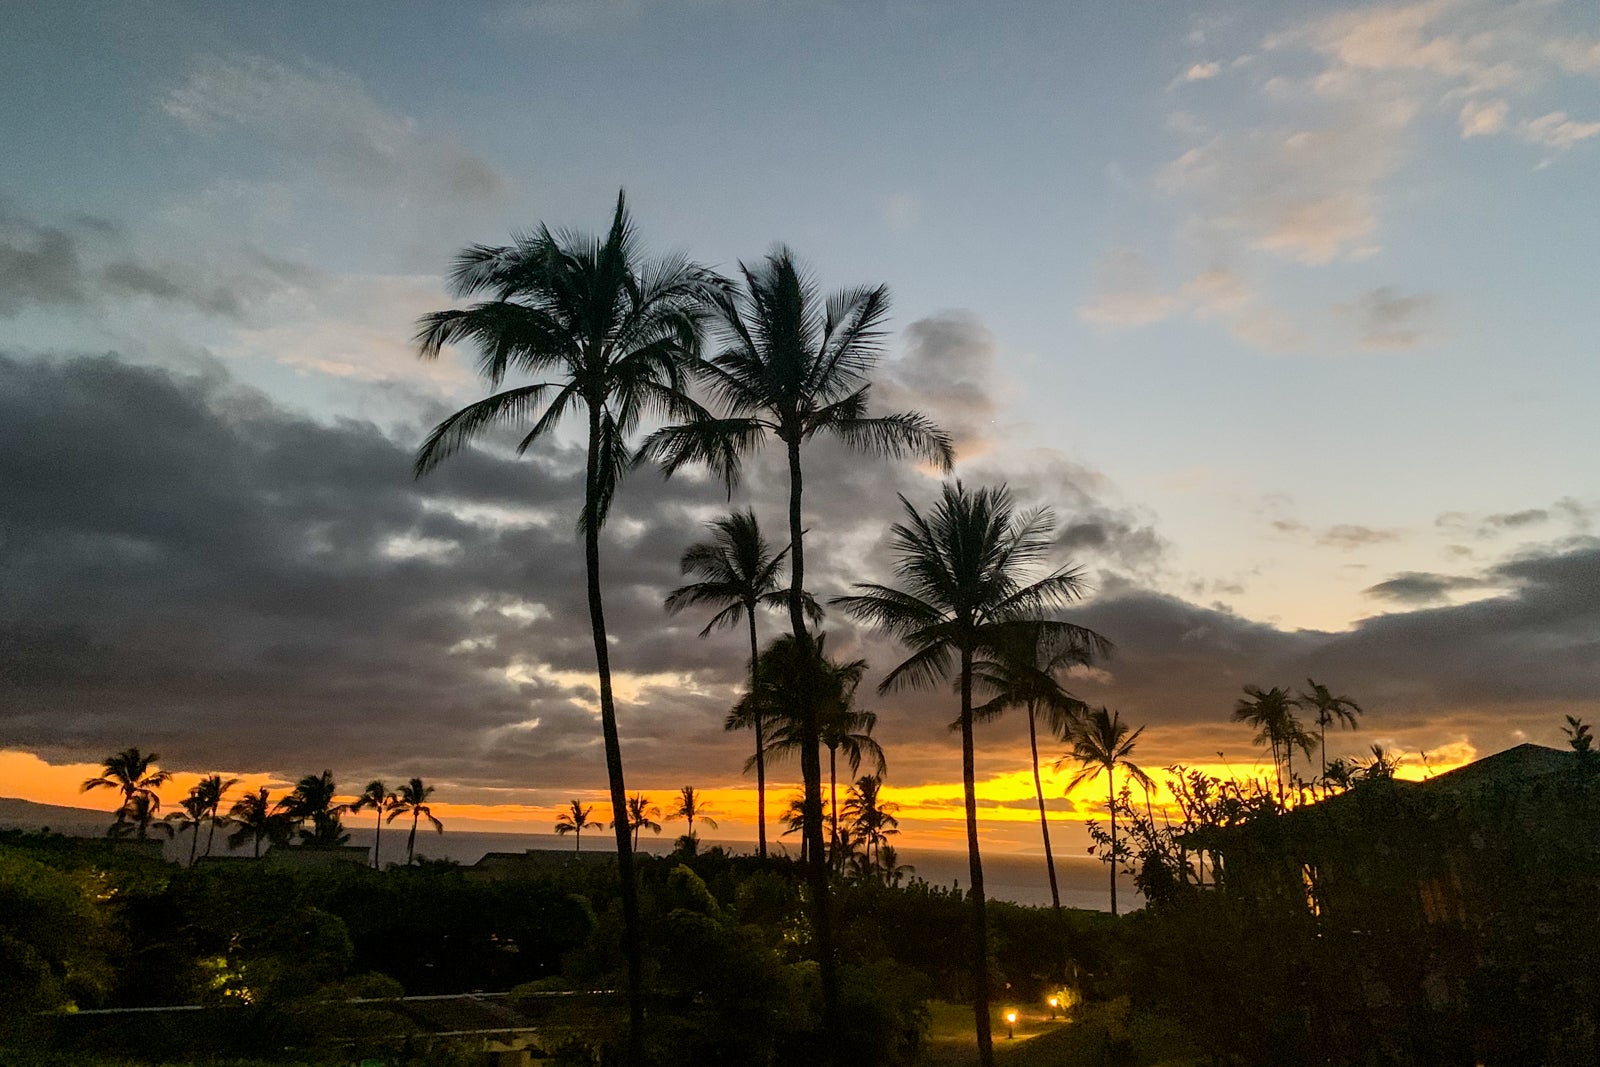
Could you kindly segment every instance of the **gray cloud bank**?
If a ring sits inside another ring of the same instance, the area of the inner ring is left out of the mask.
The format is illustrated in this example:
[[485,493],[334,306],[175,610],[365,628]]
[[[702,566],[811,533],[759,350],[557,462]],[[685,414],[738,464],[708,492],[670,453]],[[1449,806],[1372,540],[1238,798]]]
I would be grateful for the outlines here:
[[[235,768],[294,774],[331,765],[343,778],[418,773],[455,784],[450,800],[512,799],[504,790],[597,788],[604,780],[597,725],[587,709],[592,656],[573,519],[578,507],[580,454],[556,446],[524,460],[490,448],[463,455],[420,483],[410,479],[410,453],[423,428],[397,438],[366,421],[314,422],[234,384],[221,372],[186,377],[112,358],[0,359],[0,745],[81,760],[130,743],[159,749],[176,769]],[[1100,591],[1075,616],[1118,642],[1108,673],[1077,682],[1079,695],[1151,725],[1143,743],[1152,763],[1247,752],[1247,740],[1225,717],[1242,684],[1296,684],[1309,674],[1363,700],[1373,729],[1453,731],[1487,748],[1595,704],[1600,694],[1600,542],[1577,538],[1493,568],[1495,596],[1474,603],[1377,615],[1340,634],[1282,630],[1135,585],[1136,563],[1161,550],[1155,533],[1105,505],[1094,475],[1067,464],[1031,470],[1011,470],[1020,499],[1061,505],[1064,545],[1103,566]],[[676,559],[726,501],[714,485],[641,472],[626,486],[607,537],[605,576],[617,667],[647,679],[621,709],[625,754],[637,782],[736,781],[748,738],[723,734],[721,720],[745,667],[737,640],[696,640],[702,618],[665,618],[660,598],[680,580]],[[935,480],[906,466],[851,460],[819,448],[807,479],[819,596],[882,573],[882,540],[896,491],[926,501]],[[879,710],[896,783],[953,779],[952,696],[938,691],[864,701]],[[896,663],[902,651],[833,619],[838,651],[866,655],[879,672]],[[1026,747],[1019,721],[988,729],[985,762],[993,771]],[[757,462],[749,487],[776,534],[779,480]]]

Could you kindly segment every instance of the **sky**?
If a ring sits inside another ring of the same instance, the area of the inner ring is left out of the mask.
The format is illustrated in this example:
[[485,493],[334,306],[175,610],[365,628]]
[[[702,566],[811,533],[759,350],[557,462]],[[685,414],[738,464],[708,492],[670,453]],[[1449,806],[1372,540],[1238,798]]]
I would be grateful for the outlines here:
[[[1574,0],[1066,5],[719,0],[537,0],[473,5],[6,4],[0,59],[0,698],[0,795],[67,804],[104,753],[139,744],[185,778],[212,770],[277,784],[329,766],[353,794],[370,777],[429,779],[455,826],[547,828],[559,804],[605,792],[575,518],[582,458],[571,432],[521,460],[496,441],[414,482],[409,461],[429,426],[483,392],[465,352],[419,362],[411,339],[418,316],[452,304],[441,277],[457,250],[538,226],[598,230],[622,187],[647,244],[730,272],[787,243],[826,289],[886,282],[895,312],[873,395],[880,411],[920,409],[953,433],[966,483],[1008,482],[1021,503],[1055,509],[1059,562],[1081,565],[1092,591],[1068,615],[1116,643],[1112,658],[1069,679],[1072,692],[1141,726],[1140,762],[1260,770],[1262,755],[1228,715],[1243,686],[1323,682],[1366,708],[1360,731],[1329,737],[1330,754],[1385,743],[1421,775],[1527,740],[1559,745],[1563,716],[1600,713],[1600,420],[1594,249],[1600,246],[1600,9]],[[753,838],[745,737],[721,729],[746,665],[737,634],[697,638],[703,620],[662,613],[682,552],[730,501],[702,477],[664,480],[646,469],[626,484],[606,536],[604,566],[629,784],[659,797],[692,783],[724,814],[723,837]],[[938,475],[820,445],[808,456],[808,579],[821,597],[890,575],[886,535],[900,504],[932,501]],[[908,843],[956,842],[961,790],[950,693],[872,694],[904,650],[833,617],[831,646],[872,663],[868,687]],[[979,760],[985,835],[1001,848],[1033,848],[1025,723],[983,726]],[[781,530],[785,479],[767,455],[733,499]],[[1068,824],[1096,814],[1092,792],[1066,794],[1046,744],[1050,804]]]

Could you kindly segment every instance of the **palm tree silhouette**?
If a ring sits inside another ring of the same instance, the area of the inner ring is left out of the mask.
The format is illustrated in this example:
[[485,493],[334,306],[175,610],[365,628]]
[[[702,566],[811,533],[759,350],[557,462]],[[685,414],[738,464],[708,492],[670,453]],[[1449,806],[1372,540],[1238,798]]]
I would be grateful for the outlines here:
[[1115,773],[1120,768],[1148,792],[1154,785],[1147,773],[1132,760],[1132,754],[1144,727],[1130,733],[1129,725],[1120,720],[1120,714],[1102,706],[1090,712],[1070,736],[1068,753],[1056,762],[1058,768],[1069,761],[1078,763],[1081,768],[1069,783],[1069,790],[1104,773],[1107,777],[1108,801],[1112,853],[1110,861],[1110,896],[1112,916],[1118,915],[1116,875],[1117,871],[1117,837],[1115,799]]
[[178,834],[186,830],[191,832],[191,851],[187,866],[193,867],[197,857],[197,849],[200,827],[206,819],[208,808],[206,799],[196,786],[179,805],[180,810],[166,815],[165,820]]
[[262,838],[266,838],[276,845],[285,845],[292,829],[290,818],[270,801],[268,787],[262,786],[254,793],[247,793],[232,805],[229,819],[239,827],[226,841],[231,849],[236,849],[253,838],[255,858],[259,858]]
[[[636,794],[627,800],[627,816],[626,825],[631,833],[631,843],[633,850],[638,851],[640,832],[645,828],[658,835],[661,831],[661,824],[657,821],[662,815],[660,808],[651,804],[648,798],[642,794]],[[615,827],[614,821],[611,825]]]
[[[691,546],[681,558],[682,573],[701,579],[673,590],[666,598],[665,609],[675,614],[690,606],[707,605],[721,608],[699,634],[703,638],[716,628],[747,622],[750,648],[751,690],[755,689],[755,675],[759,652],[756,613],[757,607],[781,607],[787,600],[780,583],[781,563],[789,549],[774,552],[762,535],[753,510],[737,511],[708,523],[711,539]],[[764,713],[757,704],[738,707],[725,724],[728,730],[752,728],[756,736],[755,767],[758,783],[758,856],[767,858],[765,799]],[[808,595],[808,611],[814,622],[820,620],[821,610]]]
[[883,801],[881,797],[882,777],[875,775],[860,776],[849,789],[847,799],[843,809],[851,831],[856,838],[864,843],[872,869],[879,872],[882,867],[883,850],[888,837],[898,833],[897,805]]
[[118,811],[116,820],[107,832],[107,837],[117,839],[132,835],[139,840],[146,840],[150,831],[154,830],[170,839],[174,832],[171,824],[157,819],[156,814],[159,809],[159,801],[153,793],[139,793],[126,801]]
[[1362,710],[1352,699],[1342,696],[1335,697],[1328,688],[1308,678],[1307,683],[1311,691],[1300,693],[1295,703],[1303,709],[1314,712],[1319,732],[1322,777],[1326,778],[1328,766],[1326,754],[1326,730],[1329,725],[1340,724],[1354,730]]
[[[145,801],[139,813],[145,818],[139,833],[140,840],[145,837],[144,825],[160,810],[160,801],[156,790],[171,779],[170,773],[155,768],[160,756],[155,753],[144,754],[136,747],[132,747],[104,758],[102,775],[85,781],[80,788],[81,793],[103,788],[117,789],[121,798],[114,825],[136,821],[131,818],[134,800],[142,797]],[[130,818],[124,819],[124,813],[129,813]]]
[[969,491],[959,482],[945,484],[940,500],[925,517],[902,496],[905,518],[891,528],[890,541],[896,557],[894,569],[904,588],[858,582],[859,593],[833,600],[853,616],[887,631],[914,650],[911,656],[888,673],[879,687],[880,693],[905,686],[927,687],[956,674],[959,688],[964,791],[973,911],[975,1016],[980,1061],[987,1067],[994,1062],[989,1012],[990,984],[984,883],[978,835],[974,753],[974,665],[1003,645],[1009,628],[1028,620],[1056,640],[1076,642],[1089,649],[1104,651],[1105,641],[1092,631],[1065,622],[1040,620],[1040,612],[1081,595],[1083,584],[1079,571],[1062,567],[1031,583],[1024,578],[1051,551],[1054,520],[1047,508],[1019,514],[1006,486]]
[[375,869],[381,869],[381,832],[384,814],[395,799],[395,794],[380,780],[373,780],[366,786],[361,795],[349,805],[349,810],[354,813],[370,807],[375,813],[375,833],[372,864]]
[[[713,310],[723,348],[698,370],[722,417],[701,416],[658,431],[647,439],[639,456],[657,459],[668,476],[687,464],[704,463],[732,489],[739,477],[743,457],[774,436],[785,446],[789,480],[790,581],[787,601],[792,635],[803,647],[809,640],[806,618],[802,446],[819,435],[835,436],[849,447],[886,457],[921,456],[946,471],[954,461],[950,438],[919,413],[869,417],[870,374],[878,359],[890,302],[886,285],[841,290],[824,299],[789,249],[780,247],[755,266],[740,263],[743,287],[712,292]],[[839,1032],[839,995],[823,840],[818,723],[806,717],[801,732],[811,741],[800,750],[805,803],[807,870],[824,1001],[824,1029]]]
[[1008,708],[1023,707],[1027,712],[1032,772],[1036,793],[1045,860],[1054,909],[1059,912],[1061,906],[1039,767],[1037,721],[1040,716],[1054,736],[1066,738],[1077,725],[1088,706],[1062,689],[1056,674],[1071,667],[1090,663],[1094,655],[1079,642],[1053,640],[1031,623],[1009,628],[1008,639],[993,658],[974,664],[975,683],[988,689],[995,695],[973,713],[981,722],[997,716]]
[[338,848],[348,841],[348,834],[343,828],[341,816],[345,806],[334,802],[336,787],[331,771],[325,770],[319,775],[308,775],[299,780],[292,791],[279,805],[280,809],[297,827],[302,846],[310,848]]
[[407,841],[407,867],[414,863],[414,847],[419,820],[426,818],[436,831],[442,835],[444,829],[442,822],[433,815],[427,801],[435,790],[434,786],[425,785],[422,779],[413,777],[400,787],[391,803],[386,821],[391,823],[399,816],[409,813],[413,819]]
[[1259,686],[1247,685],[1243,688],[1246,696],[1237,699],[1232,716],[1233,721],[1244,722],[1257,728],[1256,744],[1267,743],[1271,750],[1279,796],[1283,797],[1285,763],[1288,777],[1293,782],[1292,755],[1294,747],[1300,747],[1309,758],[1315,743],[1305,732],[1293,715],[1294,702],[1287,689],[1280,687],[1263,690]]
[[[840,839],[839,808],[837,793],[837,757],[842,750],[852,777],[858,776],[865,761],[877,776],[887,772],[886,758],[880,743],[871,736],[877,721],[876,712],[851,707],[855,686],[853,682],[843,701],[822,715],[820,740],[829,753],[829,787],[832,840],[831,849],[837,854]],[[834,855],[834,866],[839,866],[839,857]]]
[[704,803],[703,795],[698,794],[693,786],[683,786],[680,791],[676,804],[668,813],[668,818],[676,819],[681,818],[687,820],[687,829],[686,838],[692,842],[697,840],[694,829],[696,818],[712,829],[718,829],[718,824],[708,812]]
[[213,774],[199,780],[193,791],[203,799],[209,827],[205,856],[211,855],[216,830],[219,824],[225,825],[231,820],[220,813],[221,806],[227,792],[239,783],[237,778],[224,779],[219,775]]
[[575,851],[581,852],[581,833],[586,828],[601,828],[604,824],[588,819],[594,808],[584,808],[578,799],[571,799],[567,810],[560,813],[555,824],[555,830],[558,835],[574,834],[576,843]]
[[[716,279],[680,256],[644,264],[622,192],[604,238],[552,232],[545,226],[505,247],[470,246],[458,255],[450,276],[455,295],[488,297],[468,308],[439,311],[422,318],[417,339],[423,358],[435,358],[446,344],[469,343],[478,349],[480,374],[496,392],[450,416],[435,428],[419,450],[415,469],[419,477],[495,426],[528,426],[517,448],[525,452],[571,413],[587,420],[584,502],[578,525],[584,545],[589,613],[597,667],[600,715],[616,836],[628,980],[630,1057],[642,1059],[643,997],[638,902],[626,816],[626,793],[602,595],[599,536],[619,483],[631,462],[626,440],[642,418],[699,419],[706,414],[685,394],[687,366],[697,358],[705,295]],[[501,389],[512,373],[535,377],[535,383]]]

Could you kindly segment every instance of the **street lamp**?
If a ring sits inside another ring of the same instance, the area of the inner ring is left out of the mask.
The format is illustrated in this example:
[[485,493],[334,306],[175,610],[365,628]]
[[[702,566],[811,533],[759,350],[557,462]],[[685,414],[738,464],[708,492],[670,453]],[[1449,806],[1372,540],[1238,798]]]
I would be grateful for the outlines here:
[[1053,995],[1048,998],[1048,1004],[1051,1010],[1051,1020],[1055,1022],[1060,1004],[1058,996]]
[[1014,1028],[1017,1018],[1017,1012],[1014,1010],[1008,1010],[1005,1014],[1005,1019],[1007,1023],[1008,1031],[1007,1038],[1009,1040],[1014,1038]]

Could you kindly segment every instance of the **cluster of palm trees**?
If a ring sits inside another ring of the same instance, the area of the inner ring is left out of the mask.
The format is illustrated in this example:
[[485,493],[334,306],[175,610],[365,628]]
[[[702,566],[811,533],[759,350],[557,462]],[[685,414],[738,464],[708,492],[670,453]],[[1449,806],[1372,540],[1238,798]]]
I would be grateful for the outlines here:
[[[1363,709],[1348,697],[1334,695],[1327,687],[1308,678],[1306,690],[1294,695],[1285,686],[1266,689],[1253,685],[1244,686],[1244,696],[1237,700],[1233,712],[1233,721],[1246,723],[1258,729],[1254,743],[1269,745],[1278,793],[1282,797],[1287,786],[1292,788],[1298,780],[1294,772],[1293,753],[1298,748],[1308,759],[1320,750],[1321,778],[1328,781],[1331,766],[1334,779],[1348,776],[1352,764],[1342,759],[1330,765],[1326,753],[1326,733],[1329,726],[1355,728]],[[1313,736],[1294,714],[1297,709],[1311,714],[1317,733]]]
[[[687,829],[680,842],[695,847],[699,842],[694,829],[695,820],[712,829],[719,827],[703,796],[692,786],[683,786],[665,818],[687,820]],[[641,793],[628,798],[625,825],[633,849],[637,851],[640,832],[647,829],[660,834],[662,810]],[[584,829],[597,829],[607,824],[590,818],[594,806],[586,807],[575,797],[558,816],[554,828],[558,835],[573,834],[575,841],[575,852],[581,852],[581,835]]]
[[[610,227],[599,237],[554,232],[542,226],[504,246],[471,246],[458,255],[449,276],[455,295],[472,303],[423,317],[417,339],[424,359],[456,344],[472,347],[491,394],[441,421],[420,447],[415,468],[420,477],[494,428],[510,424],[520,433],[519,450],[532,448],[569,416],[585,425],[585,491],[578,524],[583,546],[601,725],[618,857],[628,978],[631,1053],[638,1058],[644,1023],[639,918],[631,852],[639,827],[630,817],[613,689],[601,570],[600,532],[626,472],[641,462],[655,462],[666,476],[700,465],[735,490],[746,457],[770,441],[780,444],[787,468],[788,545],[763,552],[752,512],[736,513],[714,528],[710,546],[684,563],[715,595],[680,590],[668,602],[673,609],[713,600],[722,606],[706,629],[746,622],[750,640],[750,702],[739,714],[757,734],[755,769],[763,792],[767,757],[781,751],[798,755],[802,781],[802,837],[826,1028],[839,1027],[839,989],[832,923],[821,772],[826,709],[837,706],[842,671],[826,657],[818,606],[805,590],[804,458],[822,435],[881,458],[916,458],[946,472],[955,460],[950,437],[919,413],[870,414],[871,374],[880,355],[890,296],[882,284],[823,295],[786,247],[724,279],[680,256],[646,262],[620,193]],[[974,906],[976,1011],[981,1059],[991,1062],[986,934],[973,776],[976,671],[1019,627],[1035,627],[1051,648],[1067,643],[1085,660],[1109,648],[1103,637],[1044,615],[1082,592],[1079,573],[1061,568],[1030,579],[1051,547],[1049,513],[1019,511],[1005,487],[971,490],[957,482],[926,515],[904,500],[905,520],[893,528],[899,587],[868,585],[833,602],[848,614],[898,637],[912,652],[879,689],[957,682]],[[781,703],[766,701],[756,608],[786,608],[789,628],[781,658]],[[659,426],[635,448],[630,438],[647,420]],[[827,752],[852,759],[843,739]],[[763,795],[759,849],[766,846]],[[846,735],[870,732],[858,721]]]
[[[160,817],[159,788],[171,780],[171,774],[157,767],[160,756],[132,747],[104,758],[101,775],[83,782],[82,790],[115,789],[121,798],[108,837],[146,839],[153,833],[170,838],[187,831],[192,836],[188,864],[211,854],[218,827],[234,827],[226,841],[232,850],[252,844],[254,857],[259,858],[263,841],[283,848],[294,841],[307,848],[337,848],[349,841],[342,814],[372,809],[377,817],[372,866],[381,865],[381,831],[384,824],[409,815],[411,824],[407,845],[407,865],[414,861],[416,832],[423,819],[442,834],[443,823],[433,815],[428,800],[435,788],[414,777],[393,791],[375,779],[353,802],[336,802],[336,786],[331,770],[305,776],[286,794],[274,802],[266,785],[237,797],[224,815],[222,808],[227,794],[239,781],[214,774],[202,778],[179,804],[179,810]],[[202,827],[206,828],[205,852],[198,850]]]

